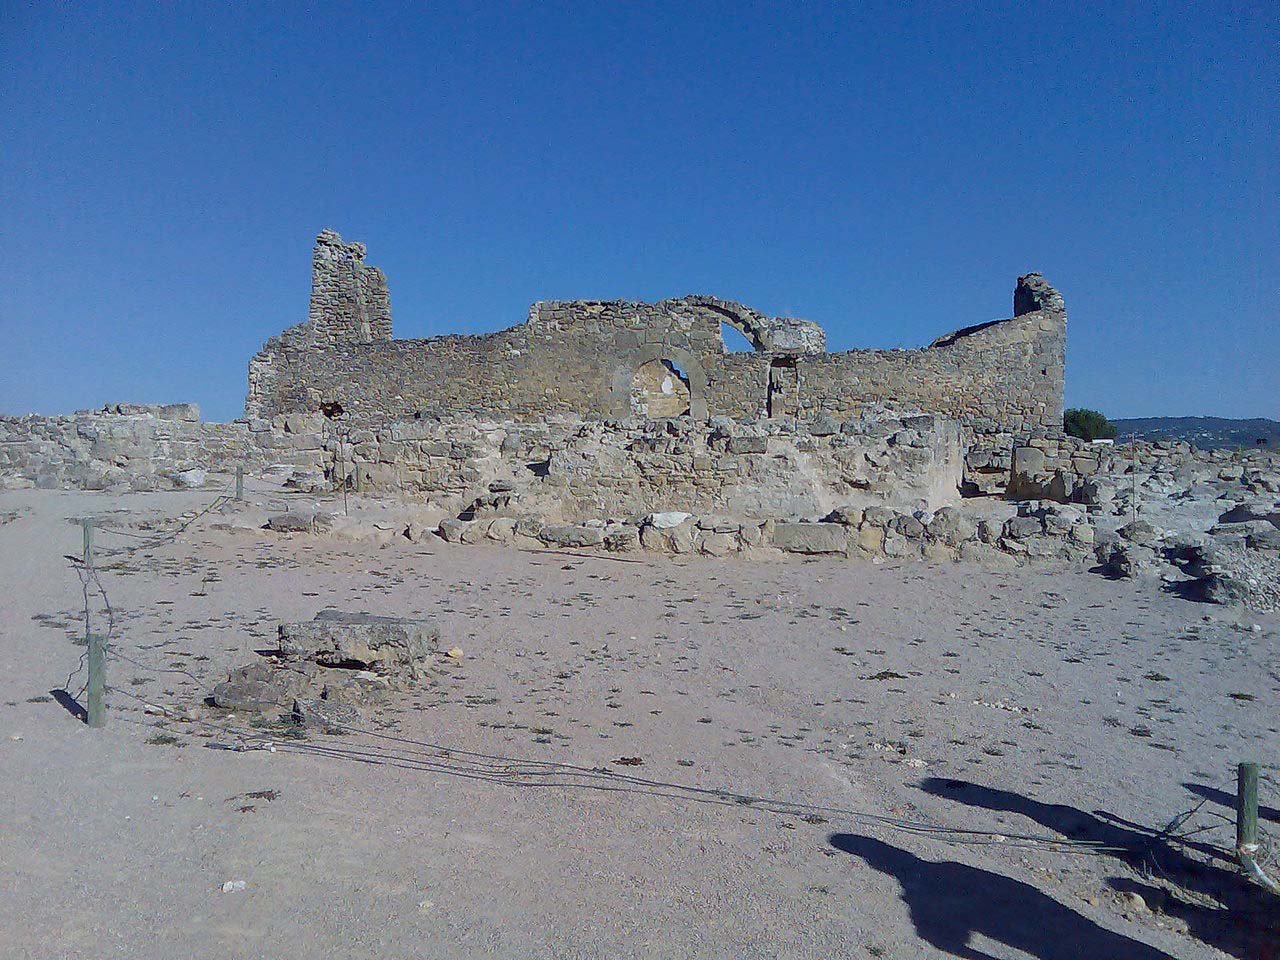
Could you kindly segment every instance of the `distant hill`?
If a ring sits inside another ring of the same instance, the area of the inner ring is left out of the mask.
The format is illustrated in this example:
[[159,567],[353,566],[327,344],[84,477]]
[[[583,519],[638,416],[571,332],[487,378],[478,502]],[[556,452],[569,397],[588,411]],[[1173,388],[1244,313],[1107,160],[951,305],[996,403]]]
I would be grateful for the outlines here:
[[1239,419],[1208,417],[1156,417],[1146,418],[1112,419],[1118,430],[1118,442],[1136,435],[1140,440],[1183,439],[1203,449],[1255,447],[1259,439],[1265,440],[1267,448],[1280,450],[1280,421],[1265,418]]

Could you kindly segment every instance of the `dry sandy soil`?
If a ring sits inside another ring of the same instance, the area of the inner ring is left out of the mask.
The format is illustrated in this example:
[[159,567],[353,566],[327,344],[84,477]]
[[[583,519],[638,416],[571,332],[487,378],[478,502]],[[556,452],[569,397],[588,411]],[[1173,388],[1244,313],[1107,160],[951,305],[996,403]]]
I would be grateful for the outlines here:
[[[81,530],[67,519],[92,514],[123,528],[189,513],[210,502],[208,492],[123,495],[15,490],[0,494],[0,771],[0,954],[7,958],[476,957],[809,957],[1260,958],[1280,955],[1280,899],[1241,879],[1231,864],[1233,765],[1242,758],[1280,763],[1280,621],[1206,606],[1074,569],[993,572],[966,565],[640,558],[638,562],[481,546],[349,543],[312,536],[214,530],[219,511],[200,517],[171,544],[100,557],[114,616],[109,727],[90,731],[53,694],[80,691],[84,600],[68,554],[80,553]],[[305,619],[323,607],[438,618],[446,646],[465,650],[346,735],[294,739],[289,727],[257,727],[198,708],[214,684],[273,641],[277,621]],[[1280,834],[1276,772],[1262,781],[1264,829]],[[257,523],[282,495],[262,487],[238,512]],[[180,721],[144,704],[197,713],[205,722]],[[1196,805],[1173,841],[1159,831]],[[103,548],[145,542],[102,533]],[[91,613],[99,630],[107,621],[98,597]]]

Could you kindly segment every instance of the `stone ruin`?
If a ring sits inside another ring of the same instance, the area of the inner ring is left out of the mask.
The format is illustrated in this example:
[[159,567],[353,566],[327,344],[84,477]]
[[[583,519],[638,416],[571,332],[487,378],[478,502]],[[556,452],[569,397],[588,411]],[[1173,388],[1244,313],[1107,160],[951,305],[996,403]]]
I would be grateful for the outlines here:
[[[237,464],[310,493],[358,490],[423,505],[402,533],[459,542],[723,555],[772,549],[798,553],[974,559],[1096,558],[1109,570],[1130,571],[1171,560],[1198,571],[1226,568],[1126,520],[1143,497],[1210,498],[1199,532],[1224,538],[1228,551],[1274,550],[1280,527],[1276,457],[1268,451],[1200,451],[1184,444],[1089,445],[1062,434],[1066,315],[1063,297],[1037,273],[1017,279],[1012,317],[959,328],[921,349],[827,352],[825,331],[813,321],[766,315],[739,303],[701,294],[649,303],[593,300],[537,302],[523,323],[488,335],[394,339],[387,280],[365,261],[365,247],[325,230],[316,238],[309,319],[272,338],[250,362],[245,414],[233,423],[203,423],[193,405],[114,405],[65,417],[0,417],[0,486],[150,489],[202,485],[209,471],[230,472]],[[319,511],[271,520],[276,531],[350,531],[348,520]],[[754,350],[729,351],[724,331],[740,332]]]
[[[393,338],[387,279],[365,260],[365,247],[326,229],[314,247],[309,319],[271,339],[250,362],[244,418],[230,424],[201,423],[192,405],[146,406],[119,404],[65,418],[24,417],[0,419],[0,470],[41,486],[190,485],[205,472],[243,463],[254,469],[288,466],[318,474],[327,484],[419,494],[462,512],[497,488],[549,519],[574,521],[607,514],[683,511],[767,520],[817,515],[848,504],[934,509],[956,499],[962,486],[995,490],[1008,483],[1014,446],[1061,433],[1065,315],[1062,297],[1036,273],[1017,281],[1013,317],[958,329],[923,349],[826,352],[826,333],[814,321],[770,316],[738,303],[700,294],[648,304],[620,301],[553,301],[534,304],[525,323],[493,334],[401,340]],[[755,350],[729,351],[724,329],[737,330]]]
[[[271,339],[250,363],[245,416],[252,420],[311,414],[336,401],[351,416],[381,419],[474,418],[527,422],[562,416],[611,421],[676,417],[787,421],[847,420],[877,409],[903,415],[934,414],[956,420],[972,438],[999,438],[1060,432],[1062,420],[1066,315],[1062,297],[1037,273],[1017,280],[1013,318],[977,324],[944,335],[924,349],[827,352],[825,331],[813,321],[767,315],[738,303],[700,294],[651,303],[595,300],[534,303],[524,323],[491,334],[400,340],[393,337],[387,282],[381,271],[364,263],[365,247],[325,230],[315,246],[309,319]],[[753,353],[727,349],[721,327],[736,329],[755,348]]]
[[[230,671],[228,678],[215,686],[206,703],[223,711],[272,714],[291,723],[328,732],[340,732],[359,719],[361,707],[376,705],[389,693],[423,679],[440,658],[440,629],[434,621],[323,609],[310,621],[279,624],[277,648],[259,652],[259,659]],[[456,649],[445,656],[461,655]]]

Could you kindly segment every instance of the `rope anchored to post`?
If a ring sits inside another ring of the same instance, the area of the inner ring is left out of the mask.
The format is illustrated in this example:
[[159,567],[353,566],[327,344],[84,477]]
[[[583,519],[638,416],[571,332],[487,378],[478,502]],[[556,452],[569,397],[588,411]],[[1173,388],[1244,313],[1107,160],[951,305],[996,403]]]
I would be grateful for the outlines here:
[[1237,798],[1237,856],[1245,872],[1274,893],[1280,894],[1280,886],[1265,873],[1256,860],[1260,847],[1258,836],[1258,792],[1259,764],[1255,762],[1243,762],[1238,765]]

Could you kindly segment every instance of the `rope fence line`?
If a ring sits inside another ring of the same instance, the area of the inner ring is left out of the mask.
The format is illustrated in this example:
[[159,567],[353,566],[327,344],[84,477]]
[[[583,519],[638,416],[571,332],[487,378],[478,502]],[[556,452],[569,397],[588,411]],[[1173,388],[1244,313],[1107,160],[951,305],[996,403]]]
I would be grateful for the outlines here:
[[[166,533],[144,534],[100,523],[89,517],[79,520],[84,532],[84,551],[81,557],[68,554],[65,558],[81,582],[84,614],[84,649],[76,665],[68,675],[61,689],[78,702],[87,691],[89,695],[88,723],[92,726],[101,726],[105,721],[105,704],[101,702],[105,692],[101,679],[103,658],[122,659],[147,669],[186,673],[197,683],[202,682],[190,672],[148,667],[115,649],[116,618],[114,609],[99,574],[101,570],[118,569],[118,565],[101,565],[95,562],[95,554],[114,556],[129,555],[173,542],[195,522],[232,499],[226,492],[232,487],[229,482],[211,502],[184,520],[173,530]],[[94,531],[138,539],[142,542],[127,546],[111,548],[94,547]],[[93,595],[100,598],[106,613],[107,627],[105,634],[94,633],[93,625]],[[71,694],[71,686],[77,677],[87,670],[88,676],[75,694]],[[237,495],[242,492],[239,472],[235,483]]]
[[[1043,835],[1002,833],[956,828],[886,816],[848,808],[811,804],[634,776],[601,768],[590,768],[559,762],[524,759],[512,764],[511,758],[494,757],[491,763],[480,761],[445,762],[445,758],[456,753],[478,758],[490,756],[402,738],[391,738],[437,750],[437,759],[363,746],[282,740],[206,720],[174,714],[168,707],[114,686],[110,690],[178,721],[217,731],[238,740],[237,751],[266,750],[393,767],[427,773],[434,773],[514,787],[588,789],[603,792],[628,793],[727,806],[742,806],[788,815],[827,813],[871,826],[890,828],[951,843],[1050,848],[1064,852],[1091,853],[1124,853],[1125,849],[1089,841]],[[353,734],[377,737],[385,735],[343,724],[330,725]]]
[[[866,825],[963,845],[998,845],[1094,855],[1134,853],[1134,849],[1093,841],[1045,835],[956,828],[866,811],[749,794],[633,775],[602,767],[484,753],[330,721],[327,727],[396,746],[313,743],[279,738],[176,713],[169,708],[124,689],[100,682],[100,689],[139,703],[144,712],[156,712],[169,719],[214,730],[235,740],[238,746],[208,744],[240,752],[259,750],[394,767],[418,772],[439,774],[515,787],[575,789],[637,794],[717,805],[744,806],[786,815],[832,815]],[[98,573],[102,568],[94,563],[90,530],[85,528],[85,558],[67,557],[81,582],[84,604],[86,650],[63,686],[65,693],[88,662],[91,674],[74,699],[89,689],[92,706],[94,681],[93,644],[96,639],[107,656],[149,672],[182,675],[199,685],[205,682],[189,670],[148,665],[117,649],[115,609]],[[116,548],[116,553],[131,553],[172,543],[195,522],[232,498],[222,494],[170,532],[128,547]],[[1165,841],[1177,842],[1206,828],[1179,835],[1178,831],[1195,815],[1197,808],[1175,817],[1163,830],[1153,831],[1147,845]],[[1258,883],[1280,892],[1261,868],[1256,844],[1240,864]],[[92,632],[92,596],[99,597],[107,615],[107,632],[101,637]],[[137,532],[91,524],[105,532],[139,538]],[[1256,780],[1253,812],[1256,820]]]

